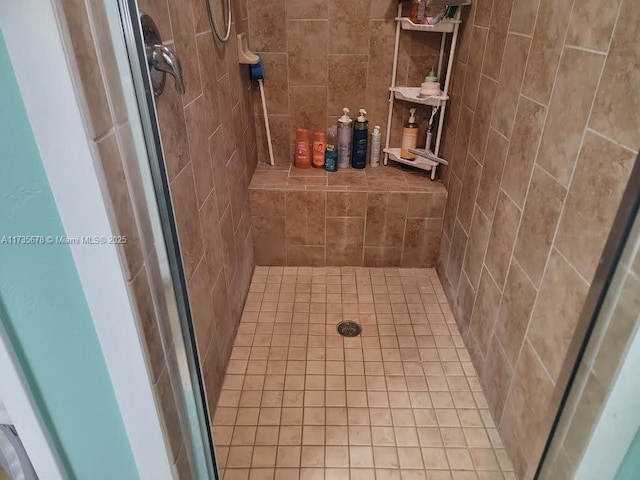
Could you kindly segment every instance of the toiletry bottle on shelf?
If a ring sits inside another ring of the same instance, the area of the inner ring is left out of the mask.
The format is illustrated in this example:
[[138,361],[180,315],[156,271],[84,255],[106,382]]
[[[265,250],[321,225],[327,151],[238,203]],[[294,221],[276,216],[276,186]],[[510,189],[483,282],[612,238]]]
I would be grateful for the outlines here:
[[354,125],[353,142],[352,167],[356,169],[364,169],[366,166],[366,159],[368,143],[368,122],[366,118],[367,111],[361,108],[359,111],[360,115]]
[[326,134],[323,132],[315,132],[313,138],[313,167],[318,168],[324,168],[324,161],[326,145]]
[[339,168],[341,169],[350,168],[353,129],[352,127],[353,121],[349,116],[350,110],[347,108],[343,108],[344,115],[339,119],[338,128],[339,161]]
[[381,137],[380,126],[375,125],[373,132],[371,136],[371,151],[370,166],[375,168],[379,166],[381,147]]
[[410,11],[410,18],[412,22],[417,24],[418,22],[418,17],[420,2],[420,0],[411,0]]
[[296,168],[306,169],[310,168],[311,164],[311,155],[309,141],[309,133],[307,129],[299,128],[296,131],[295,158],[295,162],[294,164]]
[[325,170],[331,172],[337,172],[338,168],[338,155],[337,134],[337,130],[336,126],[331,126],[328,130],[327,141],[326,145],[325,158]]
[[418,127],[415,117],[416,109],[410,109],[410,117],[408,122],[403,129],[401,153],[401,158],[408,160],[415,160],[416,156],[408,151],[411,149],[415,149],[417,145]]

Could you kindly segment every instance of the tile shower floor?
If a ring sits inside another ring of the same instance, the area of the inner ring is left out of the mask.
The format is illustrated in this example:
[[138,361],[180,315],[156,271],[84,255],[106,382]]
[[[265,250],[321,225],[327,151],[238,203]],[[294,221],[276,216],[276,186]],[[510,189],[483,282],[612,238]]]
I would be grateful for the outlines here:
[[[302,479],[317,480],[474,480],[515,479],[474,370],[434,269],[360,268],[256,267],[214,420],[214,436],[220,471],[224,480]],[[355,320],[362,325],[361,337],[343,338],[337,334],[336,325],[343,320]]]

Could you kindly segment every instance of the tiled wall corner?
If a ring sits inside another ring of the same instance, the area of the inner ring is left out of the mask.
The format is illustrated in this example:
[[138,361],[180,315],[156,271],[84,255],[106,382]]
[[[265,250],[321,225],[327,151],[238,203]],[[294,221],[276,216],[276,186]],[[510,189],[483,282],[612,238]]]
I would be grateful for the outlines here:
[[[459,115],[446,121],[444,143],[452,142],[449,170],[443,174],[450,195],[445,210],[439,273],[463,333],[470,318],[466,340],[519,477],[531,478],[550,427],[549,411],[556,410],[553,393],[565,387],[557,382],[575,326],[640,144],[639,112],[640,88],[636,70],[624,68],[638,59],[640,36],[632,26],[640,20],[640,5],[632,0],[605,2],[496,0],[478,2],[467,8],[455,70],[451,106]],[[542,388],[529,392],[527,386],[536,380]],[[595,11],[607,12],[599,22],[592,17]],[[466,305],[471,294],[471,313]]]
[[[360,108],[366,108],[371,129],[377,124],[386,132],[389,92],[393,63],[397,5],[397,0],[354,0],[347,2],[336,0],[248,0],[250,47],[262,54],[266,74],[265,85],[267,104],[273,139],[276,165],[286,168],[293,160],[293,139],[297,127],[323,131],[342,115],[342,107],[348,107],[355,116]],[[412,34],[403,30],[397,81],[398,85],[419,85],[433,65],[437,67],[441,37],[437,35]],[[257,154],[260,163],[269,163],[260,95],[254,86],[255,127],[259,137]],[[408,118],[408,106],[398,102],[394,115],[393,141],[398,142],[403,122]],[[421,141],[425,141],[428,108],[418,107]]]

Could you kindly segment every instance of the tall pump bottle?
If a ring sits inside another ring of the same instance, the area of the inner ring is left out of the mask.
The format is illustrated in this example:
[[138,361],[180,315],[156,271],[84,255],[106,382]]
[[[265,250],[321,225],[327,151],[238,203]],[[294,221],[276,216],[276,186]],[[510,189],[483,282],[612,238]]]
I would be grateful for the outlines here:
[[352,126],[353,122],[349,116],[350,110],[347,108],[343,108],[344,115],[338,119],[338,147],[339,159],[338,161],[340,169],[349,168],[351,161],[351,154],[353,130]]
[[416,109],[410,109],[410,117],[408,123],[404,126],[403,130],[401,150],[401,158],[408,160],[415,160],[416,156],[408,150],[417,148],[418,126],[415,117]]
[[353,142],[352,167],[356,169],[364,169],[366,166],[366,160],[368,141],[368,122],[366,118],[367,111],[361,108],[359,111],[360,115],[354,125]]

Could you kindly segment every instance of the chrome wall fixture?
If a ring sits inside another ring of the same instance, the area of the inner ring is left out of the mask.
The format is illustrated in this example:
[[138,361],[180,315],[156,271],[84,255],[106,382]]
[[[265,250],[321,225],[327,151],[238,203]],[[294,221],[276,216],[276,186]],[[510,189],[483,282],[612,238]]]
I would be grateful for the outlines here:
[[182,73],[180,61],[177,55],[174,51],[163,44],[157,26],[151,17],[141,11],[140,16],[145,45],[146,56],[149,67],[153,92],[155,97],[161,95],[165,86],[167,72],[174,77],[176,90],[181,94],[185,93],[186,89]]

